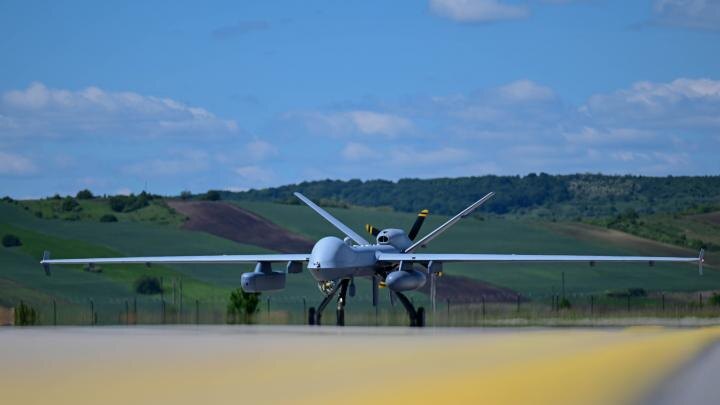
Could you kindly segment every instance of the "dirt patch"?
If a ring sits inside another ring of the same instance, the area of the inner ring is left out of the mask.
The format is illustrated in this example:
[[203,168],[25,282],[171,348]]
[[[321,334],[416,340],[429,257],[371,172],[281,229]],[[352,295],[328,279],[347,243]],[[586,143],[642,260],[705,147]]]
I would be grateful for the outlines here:
[[635,250],[639,254],[655,256],[659,255],[682,256],[691,256],[698,254],[692,250],[643,238],[619,231],[580,223],[549,223],[544,225],[550,229],[579,240],[594,241],[603,241]]
[[703,223],[707,223],[713,225],[720,226],[720,212],[711,212],[711,213],[695,215],[691,216],[690,218],[695,221]]
[[182,226],[183,229],[205,232],[240,243],[253,245],[284,253],[309,253],[312,249],[314,243],[302,236],[292,233],[256,214],[229,203],[204,201],[168,201],[168,205],[189,218]]
[[0,306],[0,326],[11,325],[15,324],[14,323],[14,309],[12,308],[8,308]]
[[[436,279],[436,292],[438,301],[443,301],[449,298],[454,302],[479,302],[484,299],[487,302],[516,302],[519,294],[513,290],[476,280],[468,277],[445,275]],[[429,295],[430,289],[429,281],[420,291],[425,294]]]

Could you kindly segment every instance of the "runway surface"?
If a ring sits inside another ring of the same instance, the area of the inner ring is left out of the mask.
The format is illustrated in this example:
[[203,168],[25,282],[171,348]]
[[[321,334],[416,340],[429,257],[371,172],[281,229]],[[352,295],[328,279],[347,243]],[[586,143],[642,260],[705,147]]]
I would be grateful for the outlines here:
[[296,327],[236,327],[227,326],[137,327],[37,328],[0,328],[0,402],[9,404],[156,403],[189,404],[254,403],[531,403],[536,404],[701,403],[720,394],[716,380],[720,367],[720,328],[692,328],[682,329],[647,327],[614,329],[524,328],[447,329]]

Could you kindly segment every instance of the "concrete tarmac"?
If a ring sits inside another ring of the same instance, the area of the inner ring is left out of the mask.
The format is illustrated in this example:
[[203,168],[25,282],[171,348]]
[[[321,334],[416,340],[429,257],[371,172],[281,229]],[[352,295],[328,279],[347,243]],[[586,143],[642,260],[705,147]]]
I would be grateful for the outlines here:
[[619,328],[368,328],[241,326],[139,326],[131,327],[71,327],[0,328],[0,402],[11,404],[133,404],[156,403],[189,404],[260,403],[442,403],[543,404],[702,403],[717,394],[716,377],[720,368],[720,352],[715,344],[720,341],[720,328],[673,328],[651,327]]

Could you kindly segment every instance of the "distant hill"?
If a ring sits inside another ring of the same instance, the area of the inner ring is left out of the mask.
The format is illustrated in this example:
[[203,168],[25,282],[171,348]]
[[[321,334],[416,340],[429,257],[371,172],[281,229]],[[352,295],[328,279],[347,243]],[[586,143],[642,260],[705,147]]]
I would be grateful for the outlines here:
[[295,191],[299,191],[327,206],[351,206],[388,207],[396,211],[411,212],[426,208],[433,213],[450,215],[456,213],[489,191],[494,191],[498,194],[485,205],[484,210],[495,214],[508,215],[527,215],[544,218],[571,219],[609,217],[632,209],[641,214],[684,212],[690,210],[700,213],[720,210],[720,176],[670,176],[666,177],[618,176],[595,174],[551,175],[542,173],[523,176],[488,176],[453,178],[421,179],[402,179],[396,182],[384,180],[327,180],[306,182],[278,187],[240,192],[220,191],[221,198],[227,200],[275,202],[290,204],[299,203],[291,194]]

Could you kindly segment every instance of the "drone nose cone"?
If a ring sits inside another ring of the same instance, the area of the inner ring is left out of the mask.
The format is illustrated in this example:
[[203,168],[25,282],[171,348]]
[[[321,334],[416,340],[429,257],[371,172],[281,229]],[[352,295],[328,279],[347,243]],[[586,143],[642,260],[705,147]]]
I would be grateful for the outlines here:
[[309,265],[310,268],[334,268],[345,267],[347,263],[351,262],[354,255],[352,249],[340,239],[336,237],[326,237],[321,239],[315,244],[311,253]]

